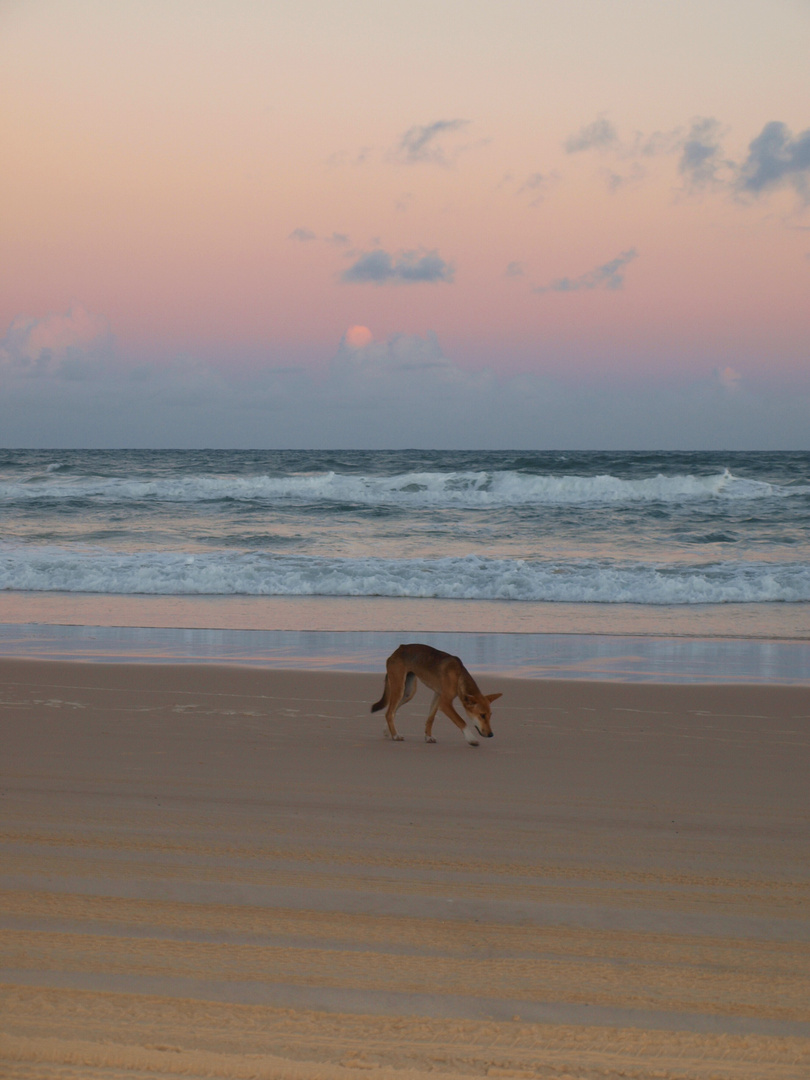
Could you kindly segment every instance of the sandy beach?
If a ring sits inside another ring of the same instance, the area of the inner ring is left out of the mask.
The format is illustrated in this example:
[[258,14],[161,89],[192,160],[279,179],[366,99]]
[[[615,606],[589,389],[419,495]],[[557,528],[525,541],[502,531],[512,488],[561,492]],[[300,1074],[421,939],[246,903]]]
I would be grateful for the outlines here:
[[161,1077],[284,1078],[471,1076],[582,1078],[803,1078],[810,1075],[810,691],[807,687],[650,685],[481,678],[483,692],[504,691],[493,715],[494,738],[471,750],[448,721],[437,721],[437,746],[421,739],[429,696],[423,688],[400,715],[401,745],[383,740],[381,716],[368,714],[383,676],[184,665],[105,664],[0,661],[0,761],[2,981],[0,1071],[9,1078]]

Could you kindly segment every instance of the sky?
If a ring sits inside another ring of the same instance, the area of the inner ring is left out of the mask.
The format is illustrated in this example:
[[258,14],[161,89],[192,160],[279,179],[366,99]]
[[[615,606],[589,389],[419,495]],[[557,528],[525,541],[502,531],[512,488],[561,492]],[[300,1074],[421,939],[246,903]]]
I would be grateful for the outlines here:
[[810,0],[271,0],[51,0],[0,0],[0,445],[24,447],[387,447],[585,449],[810,449]]

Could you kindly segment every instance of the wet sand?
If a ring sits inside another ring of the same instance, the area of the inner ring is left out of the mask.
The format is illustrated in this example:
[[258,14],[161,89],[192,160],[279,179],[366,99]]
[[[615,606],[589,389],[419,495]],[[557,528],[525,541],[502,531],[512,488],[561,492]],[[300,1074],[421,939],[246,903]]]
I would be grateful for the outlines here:
[[412,636],[427,632],[468,632],[484,626],[490,634],[537,633],[781,639],[810,640],[810,602],[679,604],[580,603],[387,597],[113,594],[0,590],[0,623],[45,625],[289,631],[400,631]]
[[381,715],[367,712],[383,685],[381,675],[184,666],[1,661],[0,666],[0,941],[0,1073],[11,1078],[235,1077],[474,1076],[561,1077],[806,1078],[810,1071],[810,692],[807,687],[697,686],[480,679],[484,692],[505,691],[494,710],[494,738],[471,750],[448,721],[437,720],[437,746],[421,739],[429,695],[422,689],[397,720],[406,742],[384,741]]

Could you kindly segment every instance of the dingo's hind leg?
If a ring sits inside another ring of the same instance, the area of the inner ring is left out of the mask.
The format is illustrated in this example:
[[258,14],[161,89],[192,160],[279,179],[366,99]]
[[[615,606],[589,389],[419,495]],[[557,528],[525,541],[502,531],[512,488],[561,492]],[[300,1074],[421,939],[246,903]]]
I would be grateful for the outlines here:
[[381,698],[371,706],[370,711],[373,713],[378,711],[385,707],[388,703],[389,697],[389,679],[388,674],[386,674],[384,684],[384,690]]
[[407,703],[412,699],[416,692],[417,686],[417,681],[415,673],[409,670],[405,678],[403,697],[398,708]]
[[438,708],[440,699],[440,695],[437,691],[434,696],[429,714],[425,726],[425,741],[428,743],[436,743],[436,739],[432,735],[432,728]]
[[395,725],[395,714],[402,703],[409,688],[407,676],[403,669],[390,665],[387,676],[388,698],[386,713],[387,735],[394,741],[403,741],[403,737],[397,733]]

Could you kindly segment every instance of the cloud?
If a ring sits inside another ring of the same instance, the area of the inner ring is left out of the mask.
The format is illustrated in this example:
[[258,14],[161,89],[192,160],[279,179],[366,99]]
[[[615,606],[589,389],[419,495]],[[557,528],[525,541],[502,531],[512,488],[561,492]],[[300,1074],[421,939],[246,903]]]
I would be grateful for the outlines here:
[[624,281],[624,269],[638,254],[634,247],[622,253],[612,260],[576,278],[559,278],[554,280],[547,286],[535,287],[533,291],[537,293],[553,292],[571,292],[601,288],[612,290],[617,290],[622,288]]
[[350,239],[348,235],[343,233],[333,232],[332,237],[325,238],[325,242],[338,247],[346,246],[350,244]]
[[648,135],[637,131],[634,142],[626,151],[630,154],[635,154],[646,157],[652,157],[674,153],[681,147],[683,140],[683,132],[680,127],[669,131],[656,131]]
[[603,115],[596,120],[570,137],[564,144],[567,153],[571,154],[594,150],[604,156],[630,163],[628,169],[621,172],[606,168],[602,173],[608,189],[612,193],[631,187],[635,187],[646,179],[647,172],[638,161],[673,153],[680,147],[683,141],[682,129],[667,131],[655,131],[650,134],[636,132],[632,140],[626,141],[620,138],[616,129]]
[[805,204],[810,203],[810,127],[796,135],[781,121],[769,121],[749,144],[747,156],[741,164],[724,156],[722,142],[728,130],[716,117],[695,116],[686,132],[681,128],[647,134],[638,131],[630,141],[621,140],[615,126],[601,114],[597,119],[566,140],[563,147],[570,154],[593,150],[618,160],[634,162],[628,174],[606,170],[605,175],[608,187],[612,191],[643,180],[646,174],[637,163],[639,159],[678,154],[678,169],[687,191],[694,192],[710,187],[720,191],[757,197],[780,188],[793,187]]
[[[535,449],[807,449],[810,384],[806,371],[791,381],[773,381],[778,372],[743,379],[721,359],[701,378],[622,375],[602,364],[586,368],[568,364],[569,375],[550,377],[535,369],[511,376],[488,369],[470,370],[446,355],[435,333],[395,335],[377,342],[360,326],[340,344],[326,371],[318,374],[300,365],[235,364],[229,356],[216,363],[189,356],[135,363],[117,356],[105,320],[74,306],[66,314],[16,320],[0,345],[0,437],[4,446],[60,447],[389,448],[395,447]],[[73,379],[58,367],[58,358],[90,356],[100,360],[82,380]],[[50,358],[39,378],[13,362],[20,357],[41,357],[46,349]],[[554,357],[543,348],[536,357],[547,369],[554,366]]]
[[470,419],[480,432],[486,429],[485,419],[489,402],[500,384],[491,370],[468,371],[445,356],[435,332],[429,330],[423,335],[394,334],[384,341],[375,341],[358,348],[343,342],[332,361],[326,381],[315,389],[320,399],[347,413],[363,417],[355,425],[365,437],[389,445],[415,445],[413,439],[428,445],[444,444],[445,439],[461,438]]
[[380,248],[373,251],[361,254],[351,266],[342,273],[340,280],[347,283],[399,284],[453,282],[454,266],[442,259],[436,250],[400,252],[393,256]]
[[637,185],[647,178],[647,170],[638,162],[654,158],[679,154],[678,168],[688,189],[693,190],[724,182],[722,174],[734,169],[733,163],[722,158],[721,138],[726,133],[720,122],[712,117],[695,117],[686,133],[682,127],[645,133],[638,130],[630,140],[621,139],[616,129],[603,115],[569,138],[564,145],[568,153],[595,150],[616,160],[630,163],[628,171],[605,170],[604,175],[608,189],[612,192]]
[[378,378],[387,377],[394,373],[404,374],[409,378],[416,372],[435,371],[448,371],[453,368],[452,363],[444,356],[436,334],[429,330],[424,336],[417,335],[395,334],[384,341],[370,341],[358,347],[344,338],[332,363],[330,378],[344,379],[356,374],[361,374],[364,381],[369,377]]
[[677,128],[667,131],[657,130],[649,134],[637,131],[629,142],[620,138],[617,129],[603,115],[566,140],[564,146],[568,154],[592,150],[607,152],[624,159],[639,157],[652,157],[670,154],[680,149],[683,143],[683,129]]
[[306,242],[316,240],[316,234],[307,228],[299,228],[301,227],[295,229],[289,234],[288,239],[300,242]]
[[0,365],[21,375],[33,377],[57,374],[64,378],[83,379],[108,356],[112,347],[112,337],[107,319],[90,313],[82,305],[74,304],[63,314],[50,313],[40,319],[21,315],[13,321],[0,344]]
[[565,140],[564,147],[567,153],[571,154],[593,149],[605,150],[614,148],[619,145],[618,135],[616,129],[604,116],[600,116],[594,122],[581,128],[579,132]]
[[649,134],[637,131],[631,141],[627,142],[621,139],[614,125],[602,115],[593,122],[581,128],[579,132],[569,137],[564,144],[565,151],[569,154],[592,150],[608,152],[621,158],[652,157],[673,153],[679,149],[683,142],[683,132],[681,128],[664,131],[657,130]]
[[714,185],[739,194],[756,196],[786,186],[792,186],[805,202],[810,202],[810,128],[794,136],[786,125],[777,121],[768,122],[759,134],[749,144],[747,156],[741,165],[723,158],[721,140],[725,132],[719,121],[711,117],[698,117],[693,121],[689,132],[682,144],[679,170],[691,189]]
[[403,134],[393,156],[397,160],[405,164],[430,163],[447,166],[449,162],[443,143],[446,137],[469,127],[469,121],[458,119],[452,120],[440,120],[428,125],[411,127]]
[[537,206],[544,201],[545,197],[554,187],[559,180],[559,176],[556,172],[546,173],[535,172],[529,175],[524,182],[516,192],[516,197],[527,192],[532,196],[529,205],[533,207]]
[[723,127],[717,119],[710,117],[698,117],[693,120],[690,130],[682,144],[678,167],[679,171],[685,178],[687,185],[692,188],[700,188],[717,182],[719,171],[730,164],[721,157],[722,152],[721,139],[724,133]]
[[528,190],[535,191],[547,185],[548,183],[548,177],[538,172],[529,175],[524,183],[519,190],[518,193]]
[[791,184],[805,201],[810,201],[810,128],[794,137],[783,122],[773,121],[766,124],[758,136],[751,141],[746,159],[740,168],[736,187],[740,192],[757,196],[766,191]]
[[508,278],[515,278],[524,276],[525,271],[521,262],[517,261],[512,261],[506,266],[505,275]]
[[647,173],[638,162],[633,162],[630,166],[628,173],[621,174],[611,170],[606,170],[605,177],[608,189],[612,194],[622,189],[635,186],[643,181],[646,177]]
[[339,168],[347,166],[358,167],[365,165],[376,151],[376,148],[372,146],[362,146],[357,152],[352,154],[345,150],[333,152],[325,159],[325,163],[328,168]]

